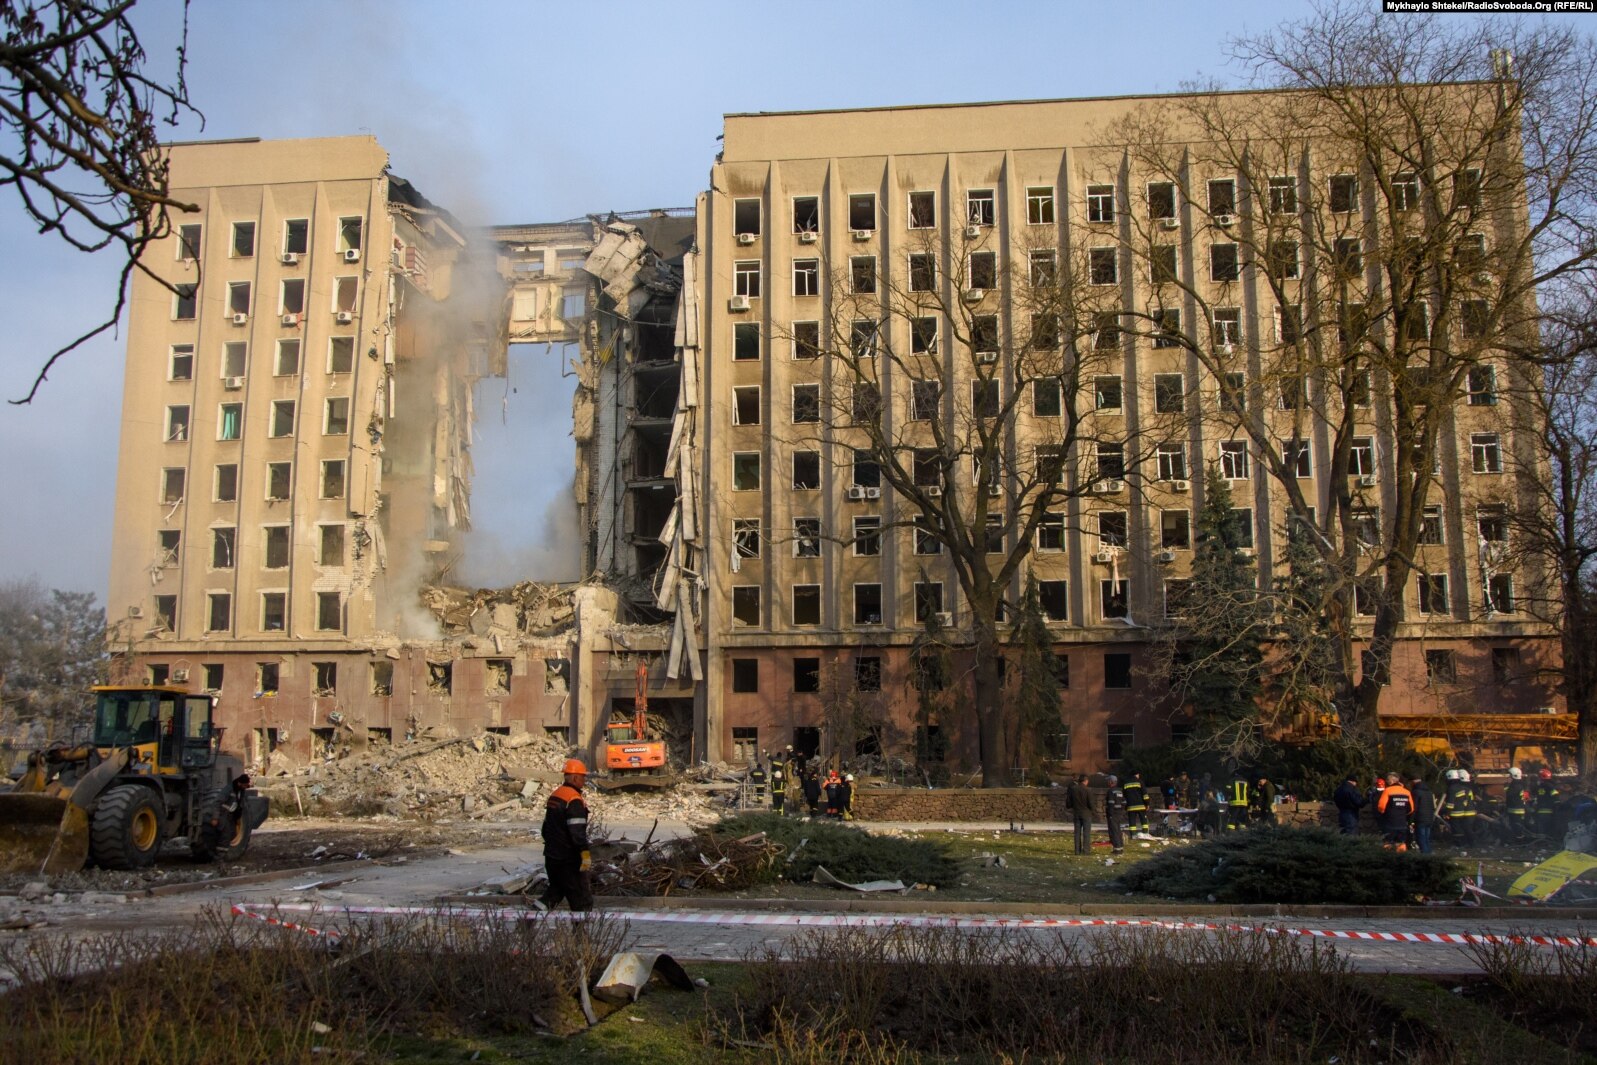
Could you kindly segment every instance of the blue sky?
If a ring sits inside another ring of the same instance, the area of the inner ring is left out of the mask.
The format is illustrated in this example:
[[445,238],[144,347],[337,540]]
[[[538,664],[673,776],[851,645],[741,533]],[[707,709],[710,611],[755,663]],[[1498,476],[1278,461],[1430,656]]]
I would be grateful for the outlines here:
[[[373,133],[390,152],[393,170],[470,222],[501,223],[566,219],[590,212],[691,205],[713,162],[723,113],[998,99],[1066,97],[1173,91],[1194,80],[1236,80],[1225,60],[1225,38],[1307,13],[1299,2],[989,2],[814,0],[806,5],[620,0],[585,5],[477,0],[195,0],[190,16],[190,90],[207,123],[185,122],[173,138],[294,137]],[[68,357],[31,407],[0,406],[0,580],[35,577],[50,586],[103,593],[108,576],[123,352],[121,339],[106,336]],[[551,360],[518,359],[512,395],[499,384],[485,398],[485,416],[498,423],[502,397],[508,427],[484,424],[478,459],[477,524],[501,565],[534,564],[569,493],[569,473],[547,457],[556,449],[569,456],[569,388]],[[113,260],[74,254],[30,231],[10,198],[0,200],[0,397],[23,395],[44,355],[105,314],[117,272]],[[175,0],[142,0],[135,13],[157,76],[170,71],[181,5]],[[482,580],[567,574],[483,572]]]

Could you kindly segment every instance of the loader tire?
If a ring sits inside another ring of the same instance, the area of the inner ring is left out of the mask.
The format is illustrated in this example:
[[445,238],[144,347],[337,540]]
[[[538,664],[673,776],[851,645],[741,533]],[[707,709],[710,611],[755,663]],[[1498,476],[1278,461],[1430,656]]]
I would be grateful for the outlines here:
[[157,796],[151,789],[135,784],[124,784],[107,790],[101,797],[93,813],[90,834],[91,854],[95,863],[103,868],[121,870],[143,869],[153,865],[161,845],[163,818]]
[[237,861],[247,852],[251,836],[251,828],[242,808],[232,813],[223,810],[219,795],[212,790],[201,803],[199,820],[190,833],[190,847],[192,856],[198,861]]

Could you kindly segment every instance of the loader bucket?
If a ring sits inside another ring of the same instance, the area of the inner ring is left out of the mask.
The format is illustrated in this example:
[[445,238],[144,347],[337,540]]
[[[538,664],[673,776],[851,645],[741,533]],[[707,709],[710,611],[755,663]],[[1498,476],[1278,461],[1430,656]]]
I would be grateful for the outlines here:
[[0,793],[0,873],[19,873],[54,876],[82,870],[89,856],[89,823],[87,810],[64,797],[35,793]]

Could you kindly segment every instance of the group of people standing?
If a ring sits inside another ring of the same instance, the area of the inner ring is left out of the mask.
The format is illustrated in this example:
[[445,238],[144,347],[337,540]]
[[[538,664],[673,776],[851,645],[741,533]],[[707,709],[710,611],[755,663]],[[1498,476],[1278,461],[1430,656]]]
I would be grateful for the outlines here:
[[1510,768],[1501,804],[1494,804],[1467,769],[1450,769],[1444,772],[1444,791],[1440,801],[1423,778],[1410,776],[1406,784],[1402,775],[1396,772],[1378,775],[1367,789],[1361,789],[1356,775],[1350,774],[1337,789],[1332,801],[1337,809],[1340,832],[1351,835],[1360,832],[1361,811],[1369,810],[1387,846],[1404,851],[1411,843],[1422,853],[1431,853],[1434,827],[1444,820],[1458,845],[1471,846],[1482,838],[1481,815],[1499,815],[1504,830],[1514,840],[1554,836],[1556,829],[1555,817],[1560,794],[1550,770],[1542,767],[1533,783],[1518,766]]
[[[1238,773],[1218,787],[1208,773],[1196,779],[1184,771],[1154,787],[1147,786],[1140,771],[1131,771],[1124,780],[1113,774],[1106,777],[1103,810],[1110,845],[1115,853],[1123,852],[1125,832],[1149,832],[1155,822],[1176,814],[1193,818],[1200,830],[1220,833],[1242,829],[1253,823],[1274,824],[1277,789],[1267,777]],[[1092,824],[1095,814],[1095,799],[1086,774],[1081,774],[1067,788],[1066,805],[1072,816],[1075,835],[1075,854],[1090,854]]]
[[790,744],[772,758],[767,751],[750,769],[748,778],[753,805],[764,806],[768,800],[771,811],[781,816],[790,811],[797,815],[807,806],[809,816],[826,816],[841,820],[853,820],[854,775],[834,769],[824,772]]

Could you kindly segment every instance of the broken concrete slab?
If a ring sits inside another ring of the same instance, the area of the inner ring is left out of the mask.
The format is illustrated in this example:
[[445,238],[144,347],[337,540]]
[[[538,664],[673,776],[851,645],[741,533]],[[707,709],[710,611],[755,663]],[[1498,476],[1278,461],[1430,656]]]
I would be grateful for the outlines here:
[[624,951],[613,956],[593,990],[593,996],[610,1003],[619,1004],[636,1001],[653,977],[658,976],[677,989],[687,991],[694,990],[694,983],[679,963],[668,954],[647,954]]
[[822,866],[817,866],[813,878],[813,882],[822,885],[843,888],[863,893],[897,892],[902,894],[908,892],[908,887],[900,880],[880,880],[857,883],[850,883],[837,878]]

